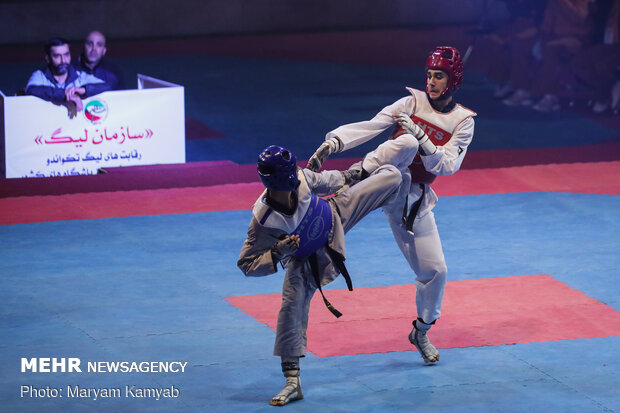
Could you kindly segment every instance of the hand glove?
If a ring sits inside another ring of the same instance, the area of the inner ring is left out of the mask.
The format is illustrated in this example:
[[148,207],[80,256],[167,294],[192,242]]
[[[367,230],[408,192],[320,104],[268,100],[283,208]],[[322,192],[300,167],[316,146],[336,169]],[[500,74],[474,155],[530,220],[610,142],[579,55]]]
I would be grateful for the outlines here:
[[272,254],[275,259],[279,261],[288,256],[292,255],[296,252],[299,247],[299,237],[291,236],[287,236],[287,237],[277,242],[271,249]]
[[320,169],[323,163],[331,154],[340,150],[340,142],[337,138],[333,137],[322,143],[309,160],[307,165],[307,169],[315,172]]
[[406,132],[414,136],[418,141],[423,154],[428,155],[435,153],[437,149],[435,145],[428,137],[424,130],[412,121],[410,117],[406,114],[401,112],[397,115],[394,115],[395,120],[404,128]]
[[404,128],[406,132],[414,136],[416,139],[421,140],[426,136],[425,132],[417,125],[415,124],[407,114],[401,112],[397,115],[394,116],[395,120]]

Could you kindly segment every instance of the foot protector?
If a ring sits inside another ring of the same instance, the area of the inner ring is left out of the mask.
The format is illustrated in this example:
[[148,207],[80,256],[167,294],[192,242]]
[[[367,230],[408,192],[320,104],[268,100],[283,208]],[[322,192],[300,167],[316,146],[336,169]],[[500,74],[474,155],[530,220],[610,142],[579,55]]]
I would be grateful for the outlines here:
[[286,383],[282,391],[277,395],[270,400],[270,405],[275,406],[283,406],[289,403],[294,401],[303,399],[303,394],[301,389],[300,376],[286,378]]
[[362,165],[362,161],[359,161],[352,165],[351,165],[349,169],[345,171],[341,171],[345,179],[345,186],[352,186],[358,183],[368,177],[369,173],[363,169]]
[[422,357],[425,363],[434,363],[439,361],[439,352],[431,343],[427,335],[427,331],[430,329],[431,325],[420,322],[417,319],[413,324],[413,328],[409,335],[409,340],[416,348]]

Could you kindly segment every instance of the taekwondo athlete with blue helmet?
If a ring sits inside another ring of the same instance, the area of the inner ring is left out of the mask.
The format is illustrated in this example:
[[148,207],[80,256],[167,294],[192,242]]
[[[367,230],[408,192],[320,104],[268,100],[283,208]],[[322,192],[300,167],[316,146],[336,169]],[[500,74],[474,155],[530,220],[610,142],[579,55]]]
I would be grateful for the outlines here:
[[[318,287],[328,308],[337,318],[341,315],[325,297],[321,287],[332,281],[342,273],[351,291],[352,287],[345,265],[345,234],[366,215],[394,199],[402,181],[401,172],[392,165],[383,165],[368,175],[362,170],[360,162],[344,172],[333,170],[318,173],[297,167],[295,155],[285,148],[274,145],[268,147],[259,155],[257,168],[260,178],[266,189],[260,196],[254,206],[246,240],[243,244],[237,264],[246,276],[266,276],[277,272],[277,265],[280,261],[286,271],[282,291],[282,304],[278,317],[274,350],[274,356],[281,356],[281,365],[286,381],[283,390],[270,401],[271,405],[280,406],[303,398],[301,387],[299,358],[305,356],[307,343],[306,335],[311,298]],[[336,194],[327,200],[319,197]]]

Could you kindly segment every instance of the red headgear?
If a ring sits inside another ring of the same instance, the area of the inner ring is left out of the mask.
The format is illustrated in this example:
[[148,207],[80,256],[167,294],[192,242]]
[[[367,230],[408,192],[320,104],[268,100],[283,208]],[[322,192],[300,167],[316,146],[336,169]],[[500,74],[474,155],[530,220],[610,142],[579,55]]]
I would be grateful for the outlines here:
[[427,60],[425,68],[428,69],[438,69],[446,71],[449,76],[448,84],[445,90],[440,94],[442,96],[447,93],[453,94],[461,85],[463,80],[463,65],[461,55],[459,51],[456,48],[447,46],[440,46],[435,48]]

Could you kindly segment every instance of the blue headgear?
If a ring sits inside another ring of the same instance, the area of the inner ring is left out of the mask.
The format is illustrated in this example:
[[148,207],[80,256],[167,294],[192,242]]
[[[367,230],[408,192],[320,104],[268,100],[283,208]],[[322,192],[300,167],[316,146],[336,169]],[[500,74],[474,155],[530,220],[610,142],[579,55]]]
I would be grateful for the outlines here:
[[258,158],[257,169],[261,180],[265,187],[272,190],[291,191],[296,189],[299,184],[299,180],[297,176],[297,165],[295,155],[287,149],[276,145],[271,145],[261,152]]

